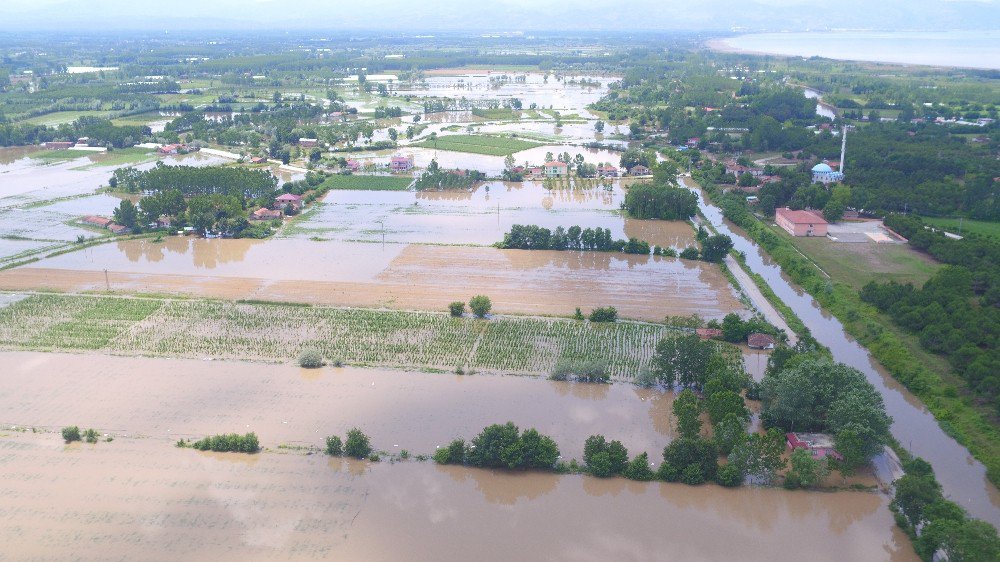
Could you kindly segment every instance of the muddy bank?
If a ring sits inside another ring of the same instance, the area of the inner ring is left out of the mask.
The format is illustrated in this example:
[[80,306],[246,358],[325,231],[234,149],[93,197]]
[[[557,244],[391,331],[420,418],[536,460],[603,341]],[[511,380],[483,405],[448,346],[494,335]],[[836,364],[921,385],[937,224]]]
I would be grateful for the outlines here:
[[414,462],[372,464],[313,455],[267,453],[251,456],[206,453],[174,448],[168,441],[119,439],[111,443],[63,445],[56,435],[5,433],[0,440],[0,464],[5,476],[0,483],[0,540],[19,557],[85,558],[98,551],[101,558],[195,557],[222,560],[270,557],[293,559],[373,559],[446,560],[474,556],[478,559],[652,560],[675,556],[685,560],[757,559],[864,560],[915,560],[912,549],[893,523],[883,496],[856,492],[833,494],[644,483],[539,474],[506,474]]
[[491,297],[496,312],[570,316],[577,307],[615,306],[623,317],[661,322],[665,316],[697,313],[706,318],[721,318],[728,313],[745,309],[717,266],[678,259],[606,253],[504,250],[490,248],[273,240],[200,240],[172,237],[158,243],[148,240],[125,241],[73,252],[0,273],[0,288],[11,290],[46,289],[65,291],[112,291],[166,293],[233,299],[264,299],[332,305],[432,310],[443,310],[448,303],[482,293]]

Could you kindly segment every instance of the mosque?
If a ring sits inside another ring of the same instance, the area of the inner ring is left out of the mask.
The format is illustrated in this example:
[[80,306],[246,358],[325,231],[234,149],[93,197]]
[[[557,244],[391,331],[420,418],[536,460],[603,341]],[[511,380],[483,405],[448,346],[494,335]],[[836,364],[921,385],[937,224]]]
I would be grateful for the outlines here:
[[812,174],[812,182],[826,184],[844,181],[844,171],[846,144],[847,127],[844,126],[841,133],[842,139],[842,144],[839,169],[835,172],[830,165],[823,163],[816,164],[811,170]]

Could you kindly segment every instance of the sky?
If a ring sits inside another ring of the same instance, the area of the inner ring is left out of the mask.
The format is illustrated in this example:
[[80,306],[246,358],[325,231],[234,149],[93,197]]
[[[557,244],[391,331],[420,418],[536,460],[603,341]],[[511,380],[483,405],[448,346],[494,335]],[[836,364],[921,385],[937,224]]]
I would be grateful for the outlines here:
[[116,30],[255,30],[265,29],[384,30],[511,31],[658,31],[663,30],[712,31],[742,29],[753,31],[800,31],[840,29],[917,30],[958,29],[1000,29],[1000,0],[553,0],[359,0],[0,0],[0,30],[7,31],[52,29],[96,32]]

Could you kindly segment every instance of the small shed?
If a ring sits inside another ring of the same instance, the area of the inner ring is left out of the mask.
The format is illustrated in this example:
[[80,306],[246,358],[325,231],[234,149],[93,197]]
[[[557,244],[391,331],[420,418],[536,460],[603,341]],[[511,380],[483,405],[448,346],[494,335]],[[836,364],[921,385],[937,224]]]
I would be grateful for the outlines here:
[[776,341],[774,337],[768,334],[758,333],[748,334],[747,343],[750,348],[757,349],[774,349]]

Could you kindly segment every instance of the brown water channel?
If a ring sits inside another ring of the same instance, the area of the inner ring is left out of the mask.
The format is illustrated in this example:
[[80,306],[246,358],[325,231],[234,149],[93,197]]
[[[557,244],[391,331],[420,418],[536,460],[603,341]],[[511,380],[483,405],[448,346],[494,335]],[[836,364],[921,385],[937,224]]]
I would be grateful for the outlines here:
[[[584,436],[597,431],[623,439],[632,451],[660,449],[670,438],[669,395],[619,384],[599,387],[523,378],[452,375],[353,369],[301,370],[293,366],[33,353],[2,353],[6,376],[0,378],[0,410],[5,412],[0,431],[0,537],[7,553],[22,558],[182,558],[394,559],[423,560],[477,559],[794,560],[915,560],[909,542],[894,525],[884,495],[864,492],[813,493],[754,488],[728,489],[532,473],[512,473],[439,466],[426,462],[372,463],[329,458],[276,444],[321,445],[324,436],[358,424],[381,450],[423,452],[456,435],[470,436],[485,424],[509,419],[553,435],[566,456],[580,456]],[[256,455],[204,453],[172,446],[178,434],[255,430],[268,450]],[[64,445],[56,430],[69,422],[115,434],[113,442]],[[21,432],[25,426],[45,427],[55,432]]]
[[[963,506],[974,516],[1000,527],[1000,492],[987,480],[985,467],[973,458],[963,446],[944,433],[932,415],[921,402],[880,367],[863,346],[847,334],[839,321],[823,310],[811,296],[789,280],[769,257],[739,229],[724,219],[718,207],[707,203],[699,189],[695,189],[701,211],[715,228],[733,238],[735,249],[744,253],[750,270],[763,276],[777,296],[795,312],[819,342],[831,349],[835,360],[859,369],[883,396],[888,414],[893,417],[892,433],[902,446],[931,463],[947,497]],[[685,180],[687,187],[694,186]]]

